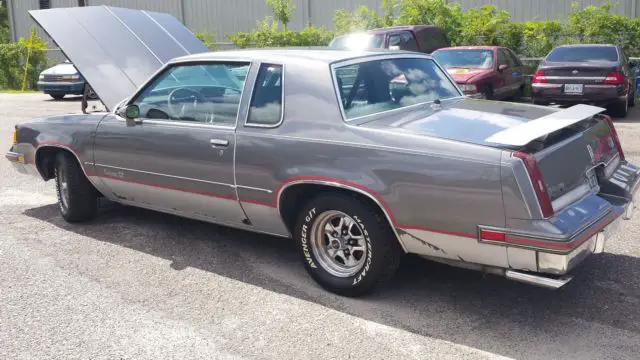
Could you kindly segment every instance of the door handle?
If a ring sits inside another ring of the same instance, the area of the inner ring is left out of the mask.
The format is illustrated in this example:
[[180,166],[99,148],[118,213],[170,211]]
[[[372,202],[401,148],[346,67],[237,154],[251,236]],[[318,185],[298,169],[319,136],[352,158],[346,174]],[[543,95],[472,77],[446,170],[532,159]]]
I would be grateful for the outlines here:
[[212,139],[211,138],[210,143],[213,147],[226,147],[229,145],[229,141],[228,140],[220,139]]

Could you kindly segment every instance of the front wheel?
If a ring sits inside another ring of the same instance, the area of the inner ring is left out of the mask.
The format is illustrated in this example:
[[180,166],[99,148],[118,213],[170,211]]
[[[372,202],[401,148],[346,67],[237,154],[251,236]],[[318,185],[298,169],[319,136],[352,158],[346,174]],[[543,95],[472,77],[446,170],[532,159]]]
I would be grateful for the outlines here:
[[97,202],[98,194],[94,187],[87,179],[75,158],[70,154],[66,152],[59,152],[56,157],[55,168],[55,175],[56,189],[60,211],[63,218],[69,222],[80,222],[90,220],[96,216],[97,210]]
[[483,87],[480,94],[481,98],[481,99],[490,100],[494,100],[494,93],[493,88],[489,85],[487,85]]
[[301,211],[294,233],[294,237],[300,250],[305,267],[310,276],[324,288],[339,295],[348,296],[360,296],[373,292],[377,285],[387,280],[395,273],[403,253],[389,223],[378,209],[363,203],[354,197],[340,194],[324,194],[312,199]]
[[67,94],[61,93],[50,93],[52,94],[48,94],[55,100],[62,100],[65,96]]

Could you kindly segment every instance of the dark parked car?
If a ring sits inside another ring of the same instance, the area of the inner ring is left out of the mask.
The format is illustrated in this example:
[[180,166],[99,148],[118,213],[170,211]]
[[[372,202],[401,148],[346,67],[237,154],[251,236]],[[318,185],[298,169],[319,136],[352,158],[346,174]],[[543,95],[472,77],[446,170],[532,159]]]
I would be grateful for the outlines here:
[[332,48],[355,49],[389,49],[411,51],[426,53],[431,53],[436,50],[441,48],[450,46],[450,43],[442,29],[433,25],[416,25],[414,26],[402,26],[382,28],[370,30],[366,32],[355,32],[339,36],[333,39],[329,46]]
[[561,104],[590,103],[607,107],[615,116],[626,117],[629,107],[635,106],[636,88],[636,80],[631,69],[636,66],[635,62],[630,62],[620,47],[613,45],[567,45],[554,48],[542,62],[533,76],[532,83],[533,99],[534,103],[545,105],[551,103]]
[[524,88],[523,65],[514,52],[507,48],[487,46],[471,46],[469,47],[460,47],[446,48],[435,51],[432,55],[450,74],[464,93],[470,97],[489,99],[499,99],[517,96],[521,95]]

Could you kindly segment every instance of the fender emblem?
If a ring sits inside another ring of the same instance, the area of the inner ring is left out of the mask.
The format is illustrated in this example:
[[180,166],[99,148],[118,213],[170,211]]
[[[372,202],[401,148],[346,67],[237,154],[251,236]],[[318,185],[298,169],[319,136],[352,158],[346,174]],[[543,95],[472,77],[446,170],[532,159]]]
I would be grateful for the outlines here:
[[110,171],[104,168],[103,173],[108,177],[122,179],[124,178],[124,173],[121,171]]

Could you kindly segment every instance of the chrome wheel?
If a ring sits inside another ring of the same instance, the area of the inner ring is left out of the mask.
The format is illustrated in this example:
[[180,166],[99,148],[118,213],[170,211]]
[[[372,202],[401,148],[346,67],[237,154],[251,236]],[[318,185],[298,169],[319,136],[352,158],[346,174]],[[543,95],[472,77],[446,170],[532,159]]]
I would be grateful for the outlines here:
[[68,208],[69,200],[69,189],[68,178],[67,173],[64,167],[60,166],[57,171],[58,181],[58,185],[60,201],[62,205],[65,209]]
[[310,243],[315,257],[323,268],[332,275],[338,277],[349,277],[354,275],[360,271],[364,265],[367,255],[367,247],[365,237],[361,227],[351,216],[339,211],[331,210],[320,214],[316,219],[312,226]]

